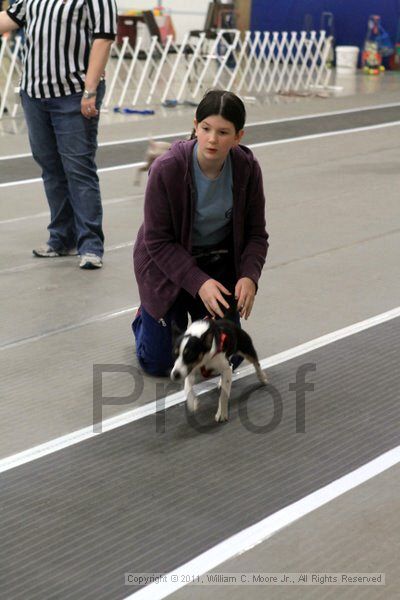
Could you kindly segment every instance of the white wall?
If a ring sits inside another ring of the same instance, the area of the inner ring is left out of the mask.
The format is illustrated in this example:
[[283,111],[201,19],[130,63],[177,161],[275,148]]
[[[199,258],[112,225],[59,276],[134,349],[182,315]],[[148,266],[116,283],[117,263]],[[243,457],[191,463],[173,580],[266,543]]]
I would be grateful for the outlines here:
[[[184,34],[189,30],[202,29],[204,26],[209,0],[196,0],[196,4],[187,0],[163,0],[162,5],[167,13],[171,15],[176,32],[178,42],[182,40]],[[122,13],[128,10],[134,9],[139,10],[145,9],[146,10],[154,8],[158,5],[157,0],[116,0],[119,13]]]

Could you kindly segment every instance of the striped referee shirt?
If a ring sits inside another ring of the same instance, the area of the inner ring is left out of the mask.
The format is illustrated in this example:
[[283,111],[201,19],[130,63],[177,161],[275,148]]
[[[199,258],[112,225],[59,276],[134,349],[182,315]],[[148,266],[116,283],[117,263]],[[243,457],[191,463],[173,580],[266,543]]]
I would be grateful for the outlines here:
[[26,40],[25,44],[21,88],[30,96],[36,98],[53,98],[81,92],[84,88],[85,75],[88,68],[90,48],[93,40],[97,38],[115,39],[117,24],[117,12],[115,0],[17,0],[6,12],[21,27],[25,27]]

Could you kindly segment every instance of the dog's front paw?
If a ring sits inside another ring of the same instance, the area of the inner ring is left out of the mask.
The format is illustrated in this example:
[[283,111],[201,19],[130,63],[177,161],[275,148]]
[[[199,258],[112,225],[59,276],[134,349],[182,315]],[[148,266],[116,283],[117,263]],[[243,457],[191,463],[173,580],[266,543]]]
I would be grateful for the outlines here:
[[196,396],[192,395],[189,395],[187,399],[187,409],[192,413],[196,412],[198,408],[198,400]]
[[215,421],[218,422],[227,422],[228,420],[228,412],[220,409],[219,408],[215,416]]

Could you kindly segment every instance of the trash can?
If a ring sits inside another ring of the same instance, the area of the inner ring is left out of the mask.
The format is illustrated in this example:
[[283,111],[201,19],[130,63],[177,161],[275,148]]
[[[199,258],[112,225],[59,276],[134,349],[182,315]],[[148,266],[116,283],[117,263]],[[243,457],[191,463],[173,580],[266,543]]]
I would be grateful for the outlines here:
[[342,72],[351,73],[356,72],[358,63],[359,48],[354,46],[336,46],[336,66],[337,70]]

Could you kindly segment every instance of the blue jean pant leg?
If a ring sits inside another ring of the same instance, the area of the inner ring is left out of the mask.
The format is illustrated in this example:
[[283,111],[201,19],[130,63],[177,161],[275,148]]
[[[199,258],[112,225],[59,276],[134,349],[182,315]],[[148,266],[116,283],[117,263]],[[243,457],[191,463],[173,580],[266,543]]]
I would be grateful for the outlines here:
[[[104,250],[104,236],[102,228],[102,219],[103,215],[99,183],[95,161],[99,116],[86,119],[81,113],[81,94],[74,94],[60,98],[48,100],[51,112],[51,118],[57,141],[58,151],[60,155],[68,183],[71,204],[74,212],[78,250],[79,254],[92,253],[102,257]],[[99,84],[96,102],[96,106],[99,110],[105,93],[105,85],[103,81]]]
[[158,321],[146,312],[141,305],[132,324],[132,328],[136,342],[136,353],[139,362],[144,371],[151,375],[158,376],[168,376],[173,366],[174,360],[172,351],[173,347],[172,324],[174,322],[178,329],[182,331],[186,329],[188,322],[188,317],[186,311],[182,307],[179,302],[176,302],[163,318]]
[[151,317],[141,306],[132,324],[132,328],[136,342],[136,353],[139,363],[144,371],[149,374],[155,376],[168,376],[173,365],[171,325],[164,321],[160,322]]
[[68,185],[62,162],[57,149],[57,142],[45,101],[38,99],[30,98],[25,92],[21,90],[21,100],[28,128],[31,149],[34,158],[41,168],[44,187],[50,210],[50,223],[48,227],[49,235],[48,244],[58,251],[68,250],[76,245],[76,236],[74,216],[70,201]]

